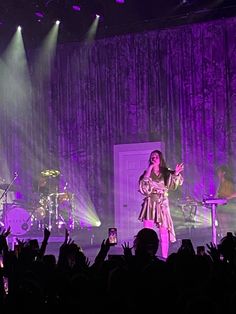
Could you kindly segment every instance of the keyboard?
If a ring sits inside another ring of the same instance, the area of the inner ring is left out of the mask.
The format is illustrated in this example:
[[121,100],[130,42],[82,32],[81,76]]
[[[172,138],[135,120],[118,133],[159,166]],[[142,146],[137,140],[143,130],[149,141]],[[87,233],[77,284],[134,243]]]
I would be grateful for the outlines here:
[[227,203],[227,199],[215,198],[211,198],[207,199],[204,199],[203,202],[205,204],[209,204],[222,205],[226,205]]

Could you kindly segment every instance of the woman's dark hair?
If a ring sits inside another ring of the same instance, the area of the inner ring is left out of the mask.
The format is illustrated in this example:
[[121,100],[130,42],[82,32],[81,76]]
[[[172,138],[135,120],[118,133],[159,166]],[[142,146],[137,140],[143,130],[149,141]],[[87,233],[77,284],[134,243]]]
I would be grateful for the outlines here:
[[[151,155],[155,153],[157,153],[159,155],[160,161],[160,172],[162,175],[163,176],[165,185],[167,185],[170,174],[172,174],[176,171],[172,170],[170,170],[167,166],[164,158],[162,152],[158,150],[155,150],[150,153],[149,164],[150,165],[152,164]],[[144,173],[140,176],[139,181],[142,180],[145,174],[145,170]]]
[[166,163],[163,156],[162,152],[158,150],[155,150],[150,153],[149,161],[149,165],[153,164],[152,163],[151,157],[153,153],[154,154],[155,153],[159,155],[160,161],[160,170],[163,169],[167,168]]

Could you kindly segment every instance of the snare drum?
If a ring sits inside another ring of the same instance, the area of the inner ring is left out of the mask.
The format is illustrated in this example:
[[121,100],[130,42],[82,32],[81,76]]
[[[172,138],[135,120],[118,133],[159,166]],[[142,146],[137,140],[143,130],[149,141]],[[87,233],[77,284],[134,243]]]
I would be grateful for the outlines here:
[[9,227],[11,228],[11,234],[14,235],[22,235],[29,231],[30,230],[32,221],[31,220],[31,216],[27,210],[21,207],[16,206],[12,205],[13,206],[8,207],[5,212],[4,215],[4,225],[6,229]]

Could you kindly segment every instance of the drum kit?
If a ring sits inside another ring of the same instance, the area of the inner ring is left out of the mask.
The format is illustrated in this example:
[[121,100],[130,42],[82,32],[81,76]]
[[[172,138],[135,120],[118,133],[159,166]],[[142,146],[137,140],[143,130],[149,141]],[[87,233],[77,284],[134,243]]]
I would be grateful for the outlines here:
[[67,183],[62,192],[58,191],[58,179],[61,171],[53,169],[48,169],[41,172],[36,184],[34,185],[34,189],[27,201],[23,200],[16,200],[12,203],[8,203],[7,197],[7,193],[19,191],[18,186],[14,185],[16,175],[10,184],[0,183],[0,189],[4,191],[2,195],[0,195],[0,199],[4,199],[3,203],[2,212],[0,219],[0,225],[5,228],[11,227],[11,234],[17,236],[22,235],[31,230],[34,231],[42,231],[45,227],[51,231],[59,231],[63,226],[69,230],[74,230],[74,194],[67,190]]

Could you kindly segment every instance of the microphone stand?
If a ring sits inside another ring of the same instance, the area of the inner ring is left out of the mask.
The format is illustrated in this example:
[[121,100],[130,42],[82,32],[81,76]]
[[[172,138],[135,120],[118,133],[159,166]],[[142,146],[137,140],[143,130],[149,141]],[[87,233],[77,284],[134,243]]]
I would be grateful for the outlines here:
[[5,201],[7,204],[7,194],[10,188],[11,187],[18,176],[17,172],[16,174],[15,172],[14,178],[12,180],[6,188],[0,197],[0,201],[5,195],[6,199],[5,197]]
[[7,194],[10,188],[11,187],[18,176],[18,175],[16,172],[12,180],[4,190],[1,196],[0,197],[0,201],[4,196],[5,198],[5,200],[3,204],[3,209],[2,218],[5,219],[5,212],[6,208],[5,208],[7,204]]

